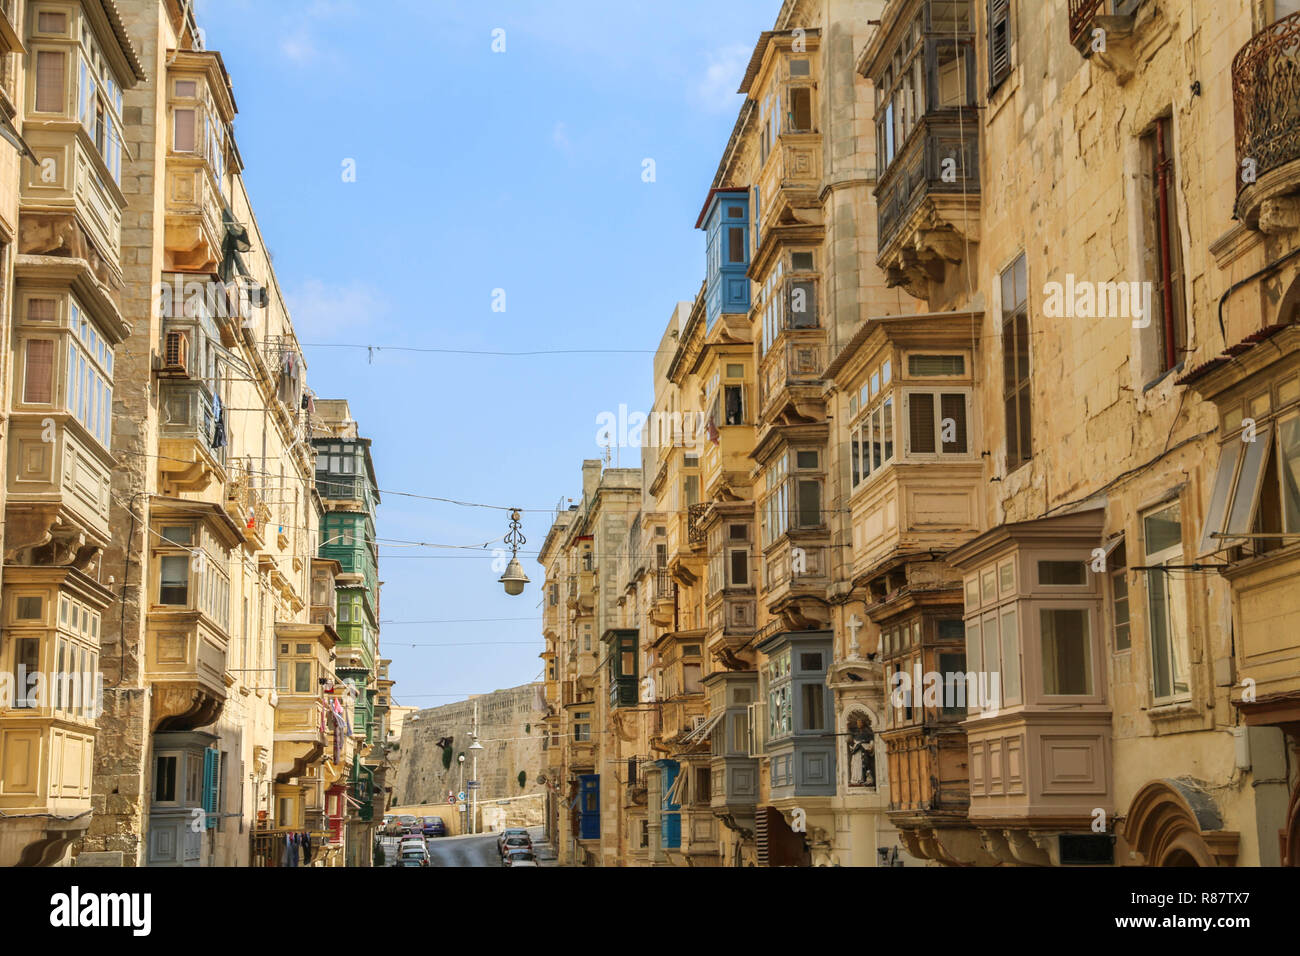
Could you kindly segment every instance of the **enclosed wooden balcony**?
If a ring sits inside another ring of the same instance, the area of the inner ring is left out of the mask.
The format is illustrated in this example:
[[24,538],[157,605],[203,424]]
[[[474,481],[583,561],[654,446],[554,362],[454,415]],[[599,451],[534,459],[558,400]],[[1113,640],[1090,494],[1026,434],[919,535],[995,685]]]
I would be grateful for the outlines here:
[[1300,13],[1293,13],[1267,26],[1238,51],[1232,62],[1232,79],[1236,148],[1236,218],[1250,227],[1266,233],[1285,233],[1300,227],[1300,122],[1295,104],[1300,100]]
[[732,825],[751,825],[759,791],[759,767],[750,717],[758,698],[758,673],[754,671],[721,671],[709,675],[704,681],[709,703],[709,719],[702,733],[710,742],[711,795],[710,801],[713,811]]
[[826,413],[821,387],[822,375],[827,363],[824,332],[817,330],[799,332],[791,330],[779,338],[762,358],[759,369],[759,407],[762,420],[794,423],[821,420]]
[[760,193],[761,233],[766,236],[769,230],[791,220],[790,207],[809,207],[815,199],[823,172],[822,152],[823,140],[820,132],[787,130],[777,135],[775,144],[762,167],[758,179]]
[[241,531],[246,547],[252,551],[266,550],[266,529],[272,513],[255,481],[255,476],[246,463],[236,461],[231,464],[226,489],[225,507],[232,520],[236,522]]
[[912,551],[946,550],[974,535],[981,527],[984,480],[982,463],[978,461],[897,463],[873,476],[851,499],[854,574],[867,573],[892,553]]
[[228,423],[217,415],[217,406],[208,383],[203,379],[171,378],[160,383],[159,472],[164,482],[174,491],[203,491],[214,482],[221,483],[226,480],[226,461],[228,446],[226,431]]

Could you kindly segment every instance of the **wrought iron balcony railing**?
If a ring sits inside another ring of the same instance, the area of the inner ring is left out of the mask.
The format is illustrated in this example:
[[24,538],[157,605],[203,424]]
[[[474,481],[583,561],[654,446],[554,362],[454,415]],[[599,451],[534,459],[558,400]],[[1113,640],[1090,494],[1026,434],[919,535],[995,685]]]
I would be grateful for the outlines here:
[[1104,8],[1107,0],[1069,0],[1069,20],[1070,38],[1072,43],[1077,43],[1088,30],[1095,18]]
[[1263,174],[1300,159],[1300,12],[1280,19],[1253,37],[1234,57],[1231,70],[1232,76],[1239,193]]

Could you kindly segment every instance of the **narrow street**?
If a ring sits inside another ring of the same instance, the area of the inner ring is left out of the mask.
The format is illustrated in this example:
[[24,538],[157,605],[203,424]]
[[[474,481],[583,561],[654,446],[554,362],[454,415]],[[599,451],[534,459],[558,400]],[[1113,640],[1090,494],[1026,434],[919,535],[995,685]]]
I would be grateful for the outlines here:
[[[483,834],[427,838],[425,842],[430,853],[430,867],[504,867],[497,848],[497,833],[491,832]],[[529,828],[539,866],[555,866],[555,855],[553,849],[543,841],[543,827]],[[397,859],[399,836],[384,836],[379,840],[384,850],[385,866],[394,866]]]

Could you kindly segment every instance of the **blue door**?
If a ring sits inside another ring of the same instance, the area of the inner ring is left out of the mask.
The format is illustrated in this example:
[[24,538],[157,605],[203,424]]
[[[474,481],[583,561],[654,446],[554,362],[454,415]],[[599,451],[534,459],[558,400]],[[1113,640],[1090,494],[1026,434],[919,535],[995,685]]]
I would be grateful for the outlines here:
[[600,808],[599,775],[579,775],[579,815],[580,821],[579,840],[600,839]]

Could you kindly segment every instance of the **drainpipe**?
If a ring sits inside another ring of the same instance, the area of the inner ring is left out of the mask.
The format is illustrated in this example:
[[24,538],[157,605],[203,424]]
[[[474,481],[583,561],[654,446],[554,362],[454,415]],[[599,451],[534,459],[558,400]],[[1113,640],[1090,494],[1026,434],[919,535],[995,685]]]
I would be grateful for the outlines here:
[[1160,277],[1162,293],[1166,369],[1173,369],[1178,362],[1176,342],[1174,336],[1173,298],[1169,236],[1168,174],[1171,163],[1166,154],[1165,127],[1164,122],[1156,122],[1156,154],[1158,193],[1158,213],[1160,217]]

